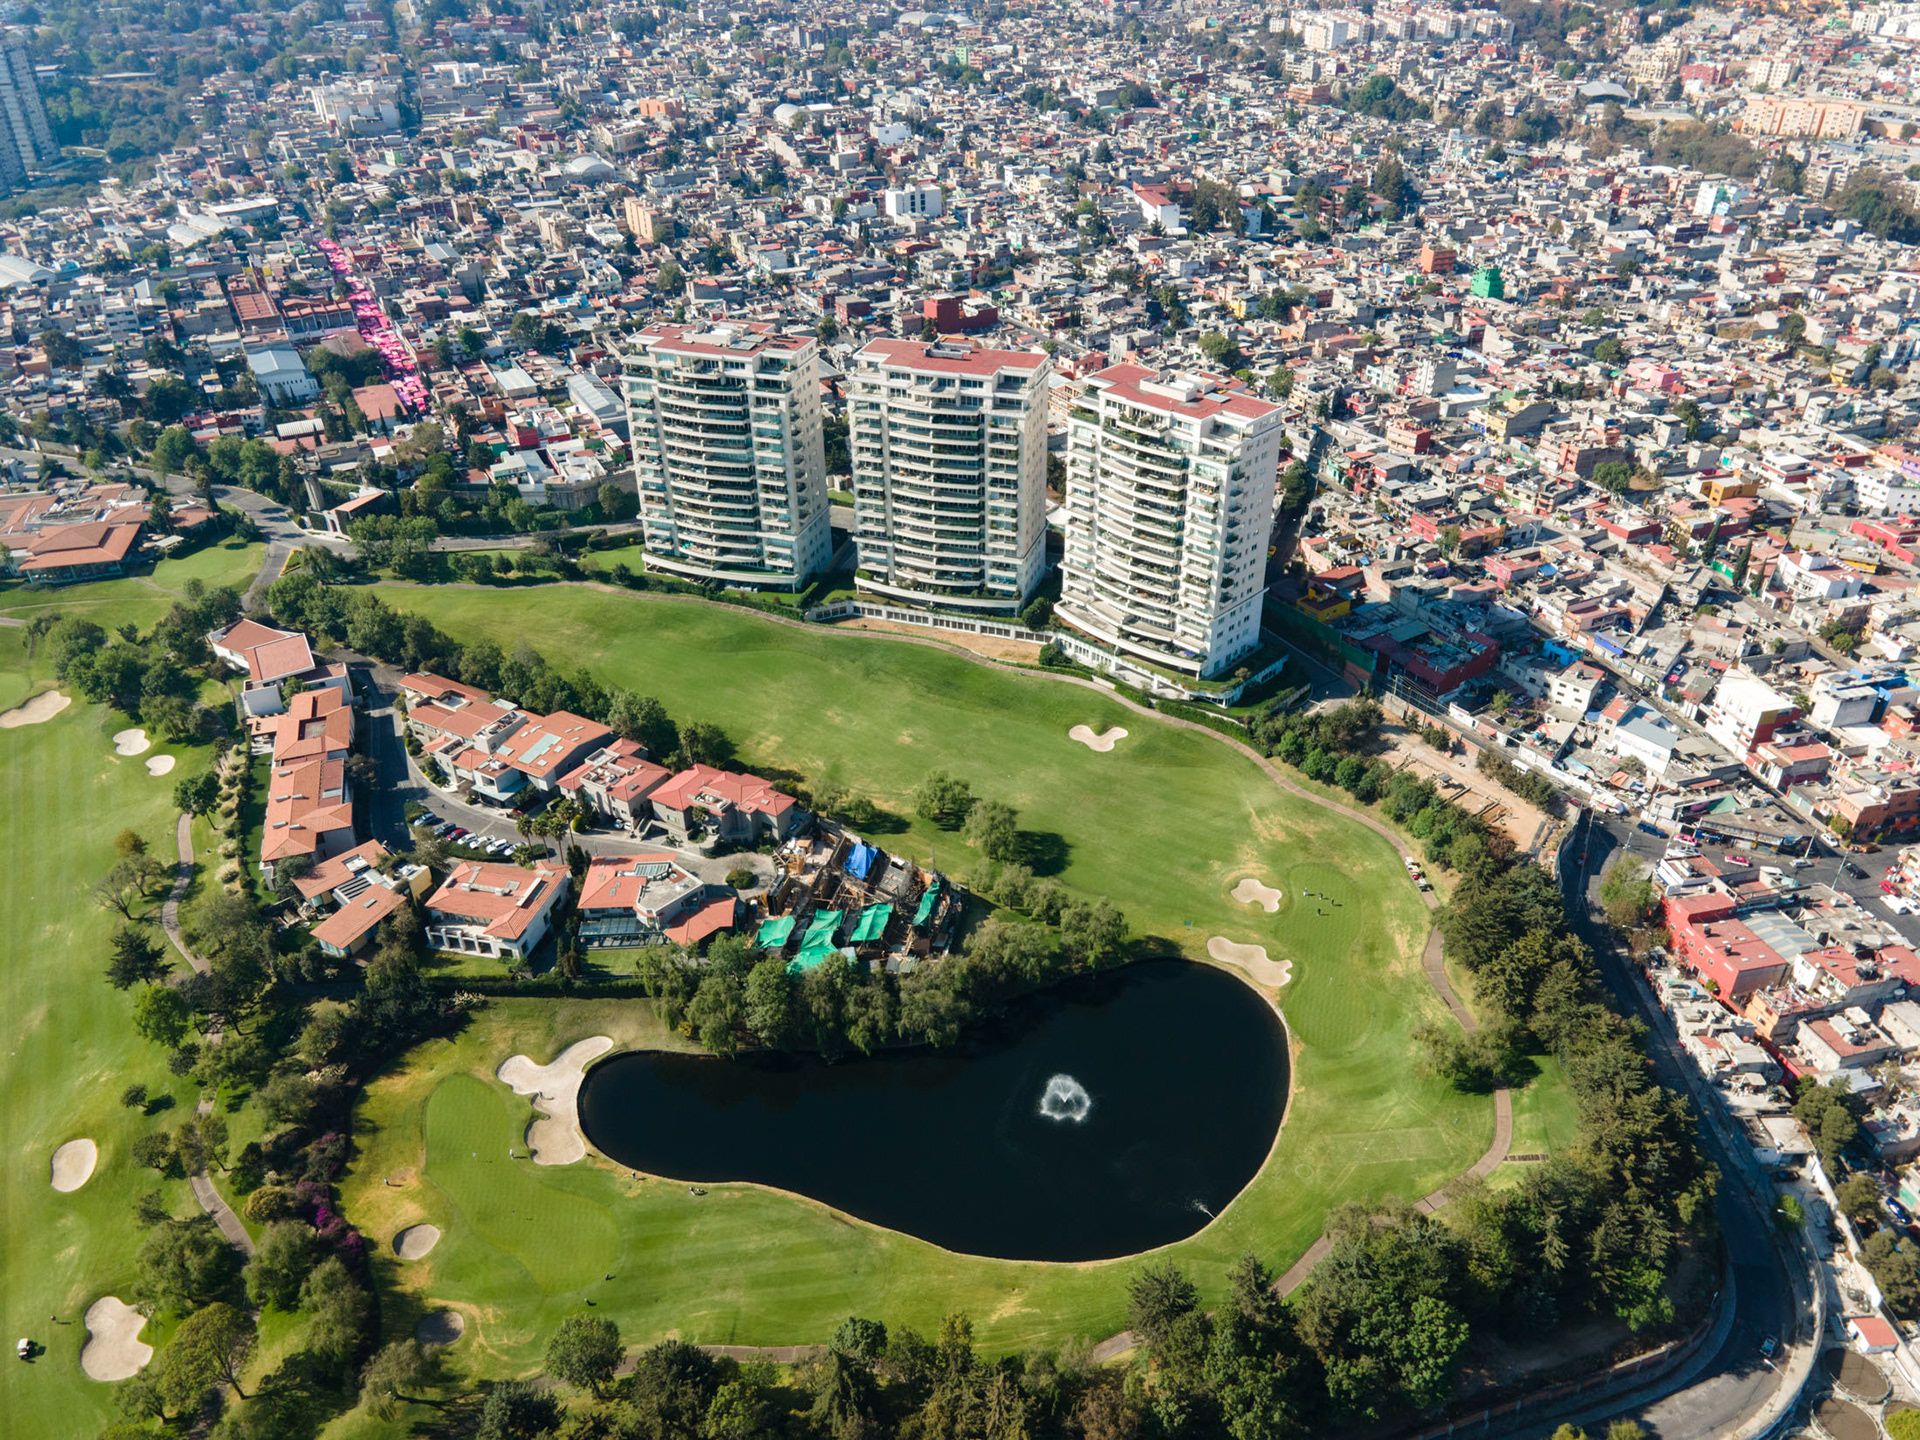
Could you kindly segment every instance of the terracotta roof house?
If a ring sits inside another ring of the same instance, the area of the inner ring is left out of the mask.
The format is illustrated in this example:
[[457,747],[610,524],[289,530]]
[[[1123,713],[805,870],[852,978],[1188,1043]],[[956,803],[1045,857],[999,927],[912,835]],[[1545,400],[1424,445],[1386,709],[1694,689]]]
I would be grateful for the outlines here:
[[738,897],[727,887],[706,884],[667,853],[595,857],[582,881],[577,907],[580,917],[580,944],[588,948],[643,945],[666,939],[681,944],[693,944],[737,923]]
[[730,773],[699,764],[676,774],[649,797],[656,817],[675,835],[684,841],[694,829],[710,830],[717,839],[751,844],[764,837],[784,842],[807,816],[796,800],[755,775]]
[[32,585],[62,585],[123,575],[127,557],[138,540],[142,527],[141,522],[91,522],[49,528],[38,532],[28,549],[27,557],[17,563],[17,569]]
[[653,813],[648,797],[671,778],[671,772],[647,759],[645,749],[635,741],[620,739],[589,754],[577,767],[562,776],[559,783],[561,791],[598,815],[609,818],[630,830],[651,820]]
[[427,941],[437,949],[513,959],[528,958],[551,928],[554,911],[571,886],[567,866],[555,860],[539,860],[530,868],[465,860],[455,865],[444,884],[427,899]]
[[275,865],[296,857],[319,861],[354,846],[353,805],[343,757],[336,755],[273,766],[270,776],[261,857],[263,875],[271,883]]

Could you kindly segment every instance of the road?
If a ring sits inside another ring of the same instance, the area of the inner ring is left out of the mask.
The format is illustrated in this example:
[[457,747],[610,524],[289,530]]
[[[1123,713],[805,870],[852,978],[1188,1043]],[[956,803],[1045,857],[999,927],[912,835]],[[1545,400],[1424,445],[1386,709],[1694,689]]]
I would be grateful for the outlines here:
[[1694,1087],[1705,1083],[1682,1053],[1677,1036],[1607,928],[1594,920],[1601,874],[1615,850],[1645,851],[1638,841],[1661,843],[1618,821],[1622,834],[1589,820],[1573,843],[1561,879],[1569,917],[1593,949],[1620,1012],[1642,1019],[1648,1027],[1647,1045],[1660,1080],[1670,1088],[1693,1095],[1704,1149],[1722,1173],[1719,1209],[1721,1231],[1733,1266],[1737,1298],[1733,1322],[1723,1343],[1679,1391],[1624,1413],[1663,1440],[1717,1440],[1734,1434],[1770,1400],[1782,1382],[1781,1373],[1759,1353],[1768,1336],[1791,1341],[1806,1310],[1790,1276],[1788,1262],[1775,1247],[1780,1235],[1771,1215],[1772,1185],[1718,1102]]

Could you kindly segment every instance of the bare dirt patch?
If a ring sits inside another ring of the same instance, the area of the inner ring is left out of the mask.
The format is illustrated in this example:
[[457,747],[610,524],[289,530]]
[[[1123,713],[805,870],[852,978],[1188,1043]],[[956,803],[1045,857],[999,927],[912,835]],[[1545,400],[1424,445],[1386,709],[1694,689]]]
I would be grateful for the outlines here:
[[395,1254],[400,1260],[415,1261],[425,1258],[441,1239],[441,1230],[430,1224],[418,1224],[403,1229],[393,1237],[392,1247]]
[[587,1065],[614,1047],[612,1038],[600,1034],[574,1043],[549,1065],[539,1066],[523,1053],[512,1056],[498,1068],[497,1077],[517,1094],[531,1096],[540,1115],[529,1125],[525,1138],[535,1164],[562,1165],[575,1163],[586,1154],[586,1143],[579,1127],[577,1109],[579,1087]]
[[71,697],[57,691],[46,691],[32,697],[20,705],[0,714],[0,729],[10,729],[47,722],[70,705]]
[[70,1193],[79,1189],[90,1179],[97,1163],[97,1147],[93,1139],[83,1138],[64,1143],[54,1151],[51,1161],[51,1187],[58,1192]]
[[1230,893],[1233,900],[1250,905],[1258,905],[1268,913],[1277,913],[1284,893],[1280,890],[1269,886],[1250,876],[1240,880]]
[[1103,753],[1112,751],[1119,740],[1126,738],[1129,733],[1124,727],[1115,726],[1097,734],[1089,726],[1083,724],[1072,727],[1069,733],[1069,739],[1084,745],[1094,751]]
[[112,1295],[96,1300],[83,1318],[89,1337],[81,1353],[80,1362],[84,1373],[93,1380],[110,1383],[129,1379],[153,1359],[154,1349],[137,1338],[148,1318]]
[[1290,981],[1291,961],[1272,961],[1263,946],[1233,942],[1221,936],[1213,936],[1208,941],[1207,952],[1211,958],[1239,969],[1259,984],[1276,988],[1283,986]]
[[960,631],[938,630],[875,618],[861,618],[835,622],[836,629],[855,629],[910,636],[954,646],[988,658],[1030,664],[1036,660],[1041,648],[1035,643]]

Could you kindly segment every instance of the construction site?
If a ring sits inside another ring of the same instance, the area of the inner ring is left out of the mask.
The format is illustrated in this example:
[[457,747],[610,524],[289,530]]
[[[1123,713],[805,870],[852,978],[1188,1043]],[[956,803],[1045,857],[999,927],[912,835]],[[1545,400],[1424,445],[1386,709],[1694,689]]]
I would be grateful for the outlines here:
[[754,937],[758,948],[787,957],[789,973],[802,974],[833,957],[899,974],[909,972],[922,961],[944,955],[956,941],[968,894],[942,874],[888,853],[830,821],[818,820],[808,834],[791,839],[775,853],[776,874],[765,895],[765,915]]

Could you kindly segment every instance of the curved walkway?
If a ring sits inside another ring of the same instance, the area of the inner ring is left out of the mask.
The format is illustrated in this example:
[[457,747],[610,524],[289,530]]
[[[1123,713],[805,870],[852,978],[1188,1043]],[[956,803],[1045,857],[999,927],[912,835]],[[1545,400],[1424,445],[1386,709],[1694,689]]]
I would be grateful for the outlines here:
[[[1211,727],[1146,707],[1091,679],[1006,664],[930,637],[862,631],[861,635],[932,647],[998,671],[1081,686],[1141,715],[1213,738],[1251,760],[1277,788],[1361,825],[1385,839],[1403,859],[1417,859],[1406,839],[1382,820],[1296,783],[1253,747]],[[1461,1183],[1490,1175],[1507,1158],[1514,1128],[1510,1090],[1502,1086],[1494,1091],[1495,1132],[1488,1150],[1461,1175],[1415,1202],[1415,1209],[1429,1214],[1446,1204]],[[1442,937],[1437,925],[1430,929],[1422,954],[1422,969],[1435,992],[1452,1016],[1469,1032],[1479,1024],[1460,1000],[1445,971]],[[1331,1249],[1331,1240],[1323,1233],[1276,1282],[1278,1293],[1287,1294],[1300,1285]],[[1090,1354],[1095,1361],[1112,1358],[1138,1343],[1129,1331],[1097,1343]],[[741,1358],[770,1358],[798,1347],[704,1347]],[[817,632],[827,627],[755,610],[750,613],[773,623]],[[598,582],[556,582],[623,595],[636,592]],[[709,607],[716,603],[696,597],[660,595],[651,598]],[[483,585],[422,586],[395,581],[403,588],[494,589]],[[1419,892],[1430,913],[1440,908],[1436,895],[1431,890]]]
[[[176,823],[176,844],[178,859],[172,888],[162,907],[161,922],[169,940],[197,973],[206,974],[210,968],[209,962],[192,951],[186,942],[178,920],[179,904],[194,875],[194,857],[191,837],[192,815],[182,812]],[[224,1237],[246,1258],[255,1253],[254,1242],[233,1210],[219,1194],[206,1170],[189,1177],[190,1189],[203,1211],[213,1218]],[[196,1108],[196,1116],[210,1115],[214,1102],[213,1092],[203,1091]],[[219,1038],[215,1032],[208,1035],[210,1044]]]

